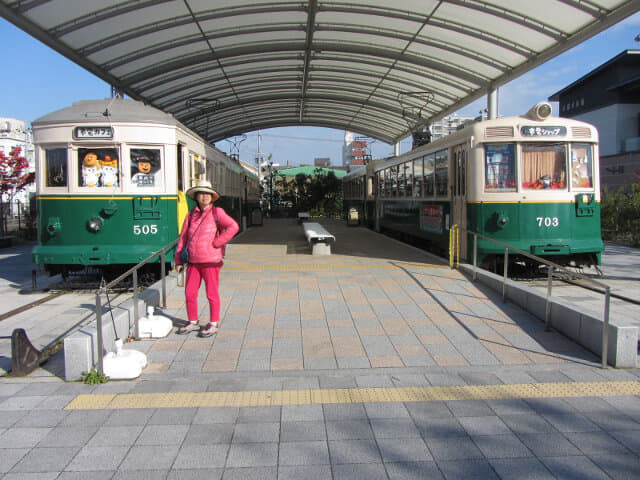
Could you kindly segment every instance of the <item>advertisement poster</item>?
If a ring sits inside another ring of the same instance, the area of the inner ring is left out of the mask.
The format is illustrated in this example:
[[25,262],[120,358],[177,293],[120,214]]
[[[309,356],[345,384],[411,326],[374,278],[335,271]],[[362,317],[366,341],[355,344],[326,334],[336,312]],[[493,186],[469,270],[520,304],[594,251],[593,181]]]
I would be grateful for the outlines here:
[[443,229],[442,228],[443,223],[442,221],[443,215],[442,206],[436,205],[422,205],[422,208],[420,218],[420,229],[436,233],[442,233]]

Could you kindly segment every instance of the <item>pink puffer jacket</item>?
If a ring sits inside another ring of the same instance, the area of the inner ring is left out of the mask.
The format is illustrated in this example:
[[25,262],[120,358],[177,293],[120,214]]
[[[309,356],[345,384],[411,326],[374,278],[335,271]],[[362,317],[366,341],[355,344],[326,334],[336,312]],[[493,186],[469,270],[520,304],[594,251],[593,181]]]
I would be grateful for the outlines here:
[[[221,263],[223,258],[222,247],[228,243],[239,230],[238,223],[221,208],[210,205],[203,212],[198,205],[190,211],[185,220],[178,243],[174,260],[176,265],[182,264],[179,253],[185,245],[189,244],[189,263]],[[216,216],[222,230],[216,238]]]

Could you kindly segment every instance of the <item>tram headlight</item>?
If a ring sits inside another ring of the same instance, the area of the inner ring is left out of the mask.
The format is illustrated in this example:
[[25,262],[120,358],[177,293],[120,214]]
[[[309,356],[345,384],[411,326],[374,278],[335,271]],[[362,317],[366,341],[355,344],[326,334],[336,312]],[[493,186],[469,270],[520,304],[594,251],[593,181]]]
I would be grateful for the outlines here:
[[94,217],[93,217],[87,221],[87,229],[91,232],[96,233],[100,231],[102,227],[104,222],[102,218],[98,216]]
[[503,228],[507,225],[509,221],[509,217],[504,214],[497,214],[497,219],[496,223],[498,227],[499,228]]
[[51,236],[55,236],[61,229],[61,223],[59,217],[52,217],[48,219],[48,220],[46,228],[47,233]]

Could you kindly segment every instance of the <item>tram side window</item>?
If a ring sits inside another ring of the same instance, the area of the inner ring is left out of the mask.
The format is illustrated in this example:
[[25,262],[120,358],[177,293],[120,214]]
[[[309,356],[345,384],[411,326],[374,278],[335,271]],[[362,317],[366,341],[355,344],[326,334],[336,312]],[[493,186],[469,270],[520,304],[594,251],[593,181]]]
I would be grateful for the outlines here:
[[410,161],[403,164],[405,172],[406,190],[406,197],[413,197],[413,163],[414,162]]
[[435,165],[435,175],[436,191],[436,195],[447,195],[448,175],[448,167],[447,150],[442,150],[444,151],[436,152]]
[[157,187],[161,183],[160,179],[161,163],[161,155],[159,149],[131,148],[130,151],[131,177],[131,185],[140,189]]
[[586,144],[574,144],[571,148],[571,180],[572,188],[593,188],[593,167],[591,146]]
[[413,196],[416,197],[421,197],[424,195],[423,190],[423,160],[424,159],[420,158],[413,161],[413,177],[414,181]]
[[398,197],[405,197],[406,187],[405,189],[406,183],[406,173],[405,164],[397,165],[398,187]]
[[434,170],[435,154],[431,154],[424,157],[424,166],[425,196],[433,196],[435,191],[435,168]]
[[398,167],[396,166],[392,166],[391,168],[390,166],[391,186],[391,196],[393,197],[397,197],[398,195]]
[[523,189],[562,189],[566,187],[566,168],[565,145],[561,144],[522,144],[522,185]]
[[384,196],[388,198],[389,197],[391,196],[391,178],[390,169],[388,168],[384,170],[384,174],[385,190]]
[[119,156],[116,148],[78,148],[78,175],[79,173],[78,184],[81,187],[104,188],[109,188],[118,187],[120,178],[119,163]]
[[489,191],[494,192],[498,191],[507,192],[516,190],[516,165],[515,144],[509,143],[507,144],[491,144],[485,145],[485,191]]
[[45,149],[46,173],[46,187],[67,187],[67,148],[49,148]]

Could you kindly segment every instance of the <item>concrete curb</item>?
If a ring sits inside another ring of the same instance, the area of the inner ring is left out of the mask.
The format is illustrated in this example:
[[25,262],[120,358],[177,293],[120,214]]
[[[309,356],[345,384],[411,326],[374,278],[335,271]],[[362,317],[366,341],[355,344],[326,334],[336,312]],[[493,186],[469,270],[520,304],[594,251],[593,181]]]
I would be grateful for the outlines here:
[[[580,312],[577,306],[565,301],[556,300],[552,295],[551,300],[550,324],[554,328],[584,347],[601,357],[602,353],[602,340],[603,320],[594,316]],[[608,336],[608,346],[607,363],[617,368],[636,368],[638,342],[638,327],[634,326],[620,325],[614,318],[610,318]],[[504,297],[541,320],[545,322],[546,310],[546,295],[532,288],[514,281],[507,279]],[[476,268],[477,281],[502,294],[504,277]],[[458,269],[471,279],[473,275],[473,266],[466,264],[460,264]]]
[[[96,319],[84,327],[64,339],[64,368],[66,381],[75,381],[81,378],[82,372],[91,370],[96,364],[98,360],[97,329]],[[114,331],[114,324],[119,338],[126,339],[135,328],[134,313],[134,302],[132,297],[111,310],[103,308],[102,325],[103,344],[105,353],[112,350],[116,335]],[[140,318],[146,315],[146,305],[156,306],[160,304],[162,296],[162,282],[158,281],[140,293],[138,297],[138,313]],[[169,274],[166,278],[166,288],[168,292],[177,285],[177,274]],[[111,318],[113,312],[113,323]]]

